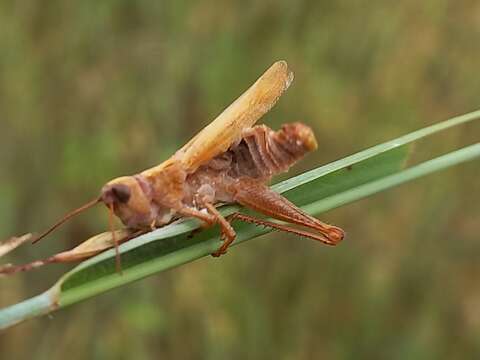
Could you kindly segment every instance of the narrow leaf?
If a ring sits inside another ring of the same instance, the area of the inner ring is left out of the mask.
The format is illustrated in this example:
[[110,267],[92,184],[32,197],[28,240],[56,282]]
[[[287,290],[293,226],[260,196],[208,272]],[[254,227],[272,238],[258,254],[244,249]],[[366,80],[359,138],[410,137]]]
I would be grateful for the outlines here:
[[[122,261],[122,274],[115,272],[115,254],[113,250],[109,250],[85,261],[67,273],[49,290],[43,294],[0,311],[0,328],[4,328],[30,317],[36,316],[77,302],[118,286],[126,284],[157,272],[189,262],[214,252],[220,245],[217,227],[192,235],[192,231],[198,228],[199,224],[194,220],[186,220],[165,227],[131,240],[121,245]],[[310,171],[273,186],[275,190],[283,194],[308,212],[315,214],[346,204],[428,174],[476,158],[480,156],[480,144],[475,144],[401,171],[407,152],[405,145],[442,130],[480,118],[480,110],[462,116],[456,117],[411,133]],[[235,245],[270,231],[247,224],[234,224],[237,235]],[[238,206],[225,206],[221,213],[228,214],[237,210]]]

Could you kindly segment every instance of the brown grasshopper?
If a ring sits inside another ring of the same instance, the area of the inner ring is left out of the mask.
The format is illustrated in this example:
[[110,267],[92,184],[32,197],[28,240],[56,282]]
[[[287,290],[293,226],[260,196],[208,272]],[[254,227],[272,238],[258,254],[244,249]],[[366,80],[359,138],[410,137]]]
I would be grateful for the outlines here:
[[[110,181],[101,189],[100,197],[72,212],[35,240],[37,241],[71,217],[102,201],[123,223],[129,229],[145,232],[165,225],[180,217],[193,217],[201,220],[207,226],[220,225],[223,245],[212,255],[216,257],[226,253],[228,247],[237,235],[231,225],[232,220],[239,220],[269,227],[317,240],[333,246],[343,239],[345,233],[340,228],[326,224],[306,213],[282,196],[265,185],[274,175],[284,172],[307,153],[318,148],[315,136],[309,127],[299,122],[283,125],[280,130],[274,131],[264,125],[253,126],[261,117],[271,109],[293,80],[293,75],[285,61],[278,61],[271,66],[254,84],[207,126],[171,157],[159,165],[132,176],[123,176]],[[237,203],[273,218],[310,229],[305,230],[257,218],[250,215],[236,213],[225,219],[214,206],[221,203]],[[117,266],[119,257],[117,248]]]

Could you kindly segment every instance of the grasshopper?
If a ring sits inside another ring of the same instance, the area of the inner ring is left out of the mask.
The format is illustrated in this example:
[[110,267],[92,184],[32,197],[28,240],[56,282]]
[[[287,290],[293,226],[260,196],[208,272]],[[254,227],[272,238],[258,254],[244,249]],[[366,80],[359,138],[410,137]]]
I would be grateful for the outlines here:
[[[193,217],[201,220],[206,227],[219,224],[223,241],[221,247],[211,255],[216,257],[223,255],[237,235],[230,222],[238,220],[269,227],[316,240],[328,245],[335,245],[344,238],[344,231],[338,227],[329,225],[306,213],[281,195],[273,191],[266,185],[274,175],[285,172],[307,153],[317,148],[317,143],[311,128],[304,124],[297,122],[283,125],[280,130],[275,131],[264,125],[254,125],[258,120],[271,109],[293,80],[293,75],[284,60],[273,64],[259,79],[213,121],[163,163],[132,176],[123,176],[110,181],[102,187],[99,197],[70,213],[35,240],[39,240],[70,218],[98,203],[104,203],[110,211],[110,217],[116,215],[129,230],[146,232],[165,225],[181,217]],[[217,204],[236,203],[283,222],[282,224],[240,213],[235,213],[226,218],[216,209]],[[118,241],[114,239],[119,266]],[[306,229],[301,229],[284,223],[298,225]]]

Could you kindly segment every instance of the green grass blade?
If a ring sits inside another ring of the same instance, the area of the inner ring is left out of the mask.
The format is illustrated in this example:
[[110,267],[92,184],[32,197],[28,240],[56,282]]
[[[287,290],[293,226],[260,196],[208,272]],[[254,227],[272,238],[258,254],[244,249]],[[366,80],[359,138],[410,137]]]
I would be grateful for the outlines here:
[[54,287],[41,294],[9,307],[5,308],[0,311],[0,330],[16,324],[25,320],[46,314],[47,314],[57,309],[56,300],[58,297],[57,288]]
[[[160,229],[158,234],[147,234],[142,237],[143,245],[135,247],[130,243],[132,249],[122,254],[124,269],[122,276],[116,273],[113,252],[103,254],[95,259],[86,262],[70,272],[59,281],[60,290],[59,305],[62,307],[107,290],[141,278],[159,271],[165,270],[205,256],[217,249],[220,243],[217,229],[206,231],[192,239],[188,239],[189,229],[188,225],[181,229],[177,229],[177,234],[172,236],[171,229],[179,226],[173,226],[164,230]],[[480,155],[480,144],[476,144],[426,162],[406,170],[368,182],[317,201],[313,199],[309,204],[302,206],[306,211],[315,214],[358,200],[372,194],[456,164],[470,160]],[[237,244],[263,234],[269,231],[247,224],[240,224],[235,227],[238,235]],[[103,274],[99,278],[99,268],[103,270]],[[153,240],[163,237],[162,241]],[[343,176],[350,175],[343,172]]]
[[[168,269],[205,256],[217,249],[220,243],[217,229],[205,231],[193,239],[188,238],[189,231],[187,226],[172,237],[171,229],[160,229],[158,234],[149,234],[142,236],[143,244],[137,247],[130,243],[132,249],[123,253],[122,258],[125,267],[123,276],[116,273],[113,250],[109,254],[105,253],[95,259],[86,262],[70,272],[59,282],[61,289],[59,303],[61,307],[65,306],[117,286],[142,278],[156,272]],[[320,200],[312,199],[310,203],[303,206],[306,211],[313,214],[317,214],[360,199],[378,192],[445,168],[480,157],[480,143],[470,146],[425,162],[416,166],[351,188]],[[235,245],[252,238],[267,233],[269,229],[264,229],[247,224],[235,225],[238,237]],[[102,277],[98,277],[99,266],[105,270]],[[145,259],[147,255],[151,257],[150,261]],[[162,241],[154,241],[160,237]],[[349,175],[345,172],[343,176]]]
[[341,193],[336,194],[318,201],[313,202],[303,207],[305,211],[315,214],[330,210],[388,189],[392,187],[397,186],[409,181],[458,164],[472,160],[480,156],[480,143],[475,144],[447,154],[425,162],[390,176],[374,181],[365,184]]
[[[173,224],[131,240],[120,247],[122,255],[122,274],[115,272],[115,254],[112,249],[84,262],[65,274],[50,290],[43,294],[19,304],[0,310],[0,328],[4,328],[22,320],[64,307],[113,288],[126,284],[144,277],[194,260],[207,255],[216,250],[220,244],[217,228],[206,230],[191,238],[190,233],[200,225],[194,220],[188,220]],[[442,130],[480,118],[480,111],[476,111],[419,130],[310,171],[273,186],[275,190],[281,193],[310,213],[315,214],[346,204],[428,174],[472,159],[480,156],[480,144],[476,144],[436,158],[402,171],[401,168],[407,154],[407,144]],[[248,224],[234,224],[238,235],[235,245],[270,231]],[[227,214],[236,210],[235,205],[222,208],[222,213]]]

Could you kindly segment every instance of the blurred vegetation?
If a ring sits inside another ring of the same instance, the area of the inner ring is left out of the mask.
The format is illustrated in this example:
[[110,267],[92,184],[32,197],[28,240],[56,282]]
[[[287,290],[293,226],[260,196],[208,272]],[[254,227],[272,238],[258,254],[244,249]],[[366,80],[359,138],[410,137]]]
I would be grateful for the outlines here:
[[[426,125],[479,107],[480,5],[478,1],[313,1],[214,2],[94,1],[0,1],[0,196],[0,238],[44,228],[66,211],[96,196],[102,184],[111,178],[140,171],[163,160],[232,101],[276,59],[287,59],[297,78],[275,109],[263,120],[274,128],[287,121],[301,120],[314,127],[321,148],[291,170],[294,174]],[[277,234],[237,247],[219,260],[203,260],[109,293],[43,319],[28,322],[0,335],[1,358],[69,359],[228,358],[237,359],[382,358],[467,358],[480,354],[480,294],[475,277],[480,271],[478,163],[470,163],[326,214],[323,218],[348,230],[349,237],[341,246],[332,250],[307,240]],[[42,257],[70,247],[107,227],[106,210],[97,209],[81,217],[38,246],[23,248],[6,260],[16,262]],[[0,307],[45,290],[66,267],[54,266],[0,281]],[[418,147],[413,159],[450,150],[478,140],[480,131],[476,124],[439,135]]]

